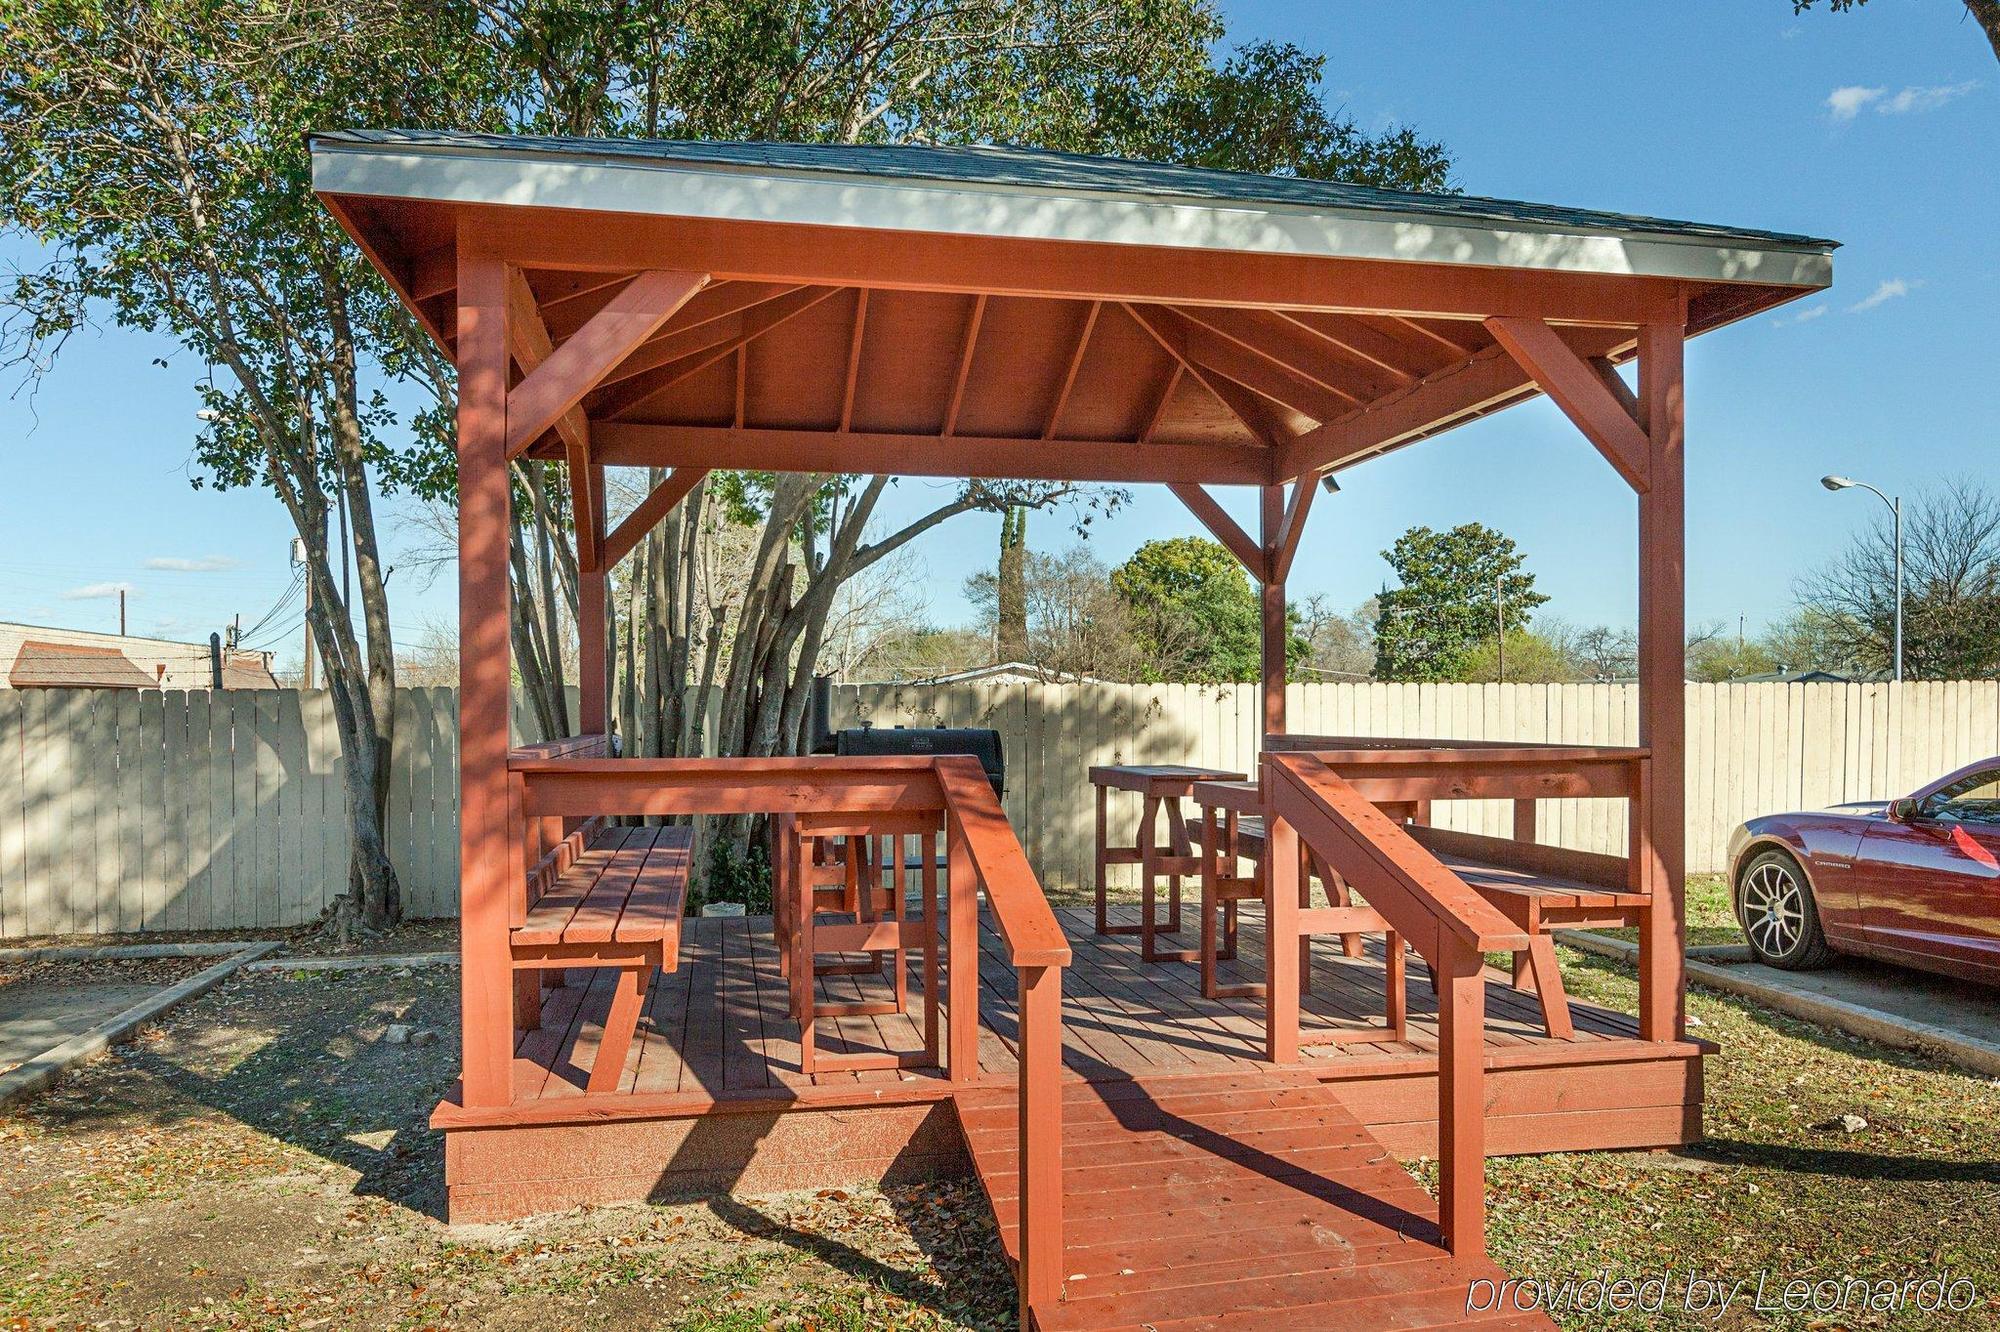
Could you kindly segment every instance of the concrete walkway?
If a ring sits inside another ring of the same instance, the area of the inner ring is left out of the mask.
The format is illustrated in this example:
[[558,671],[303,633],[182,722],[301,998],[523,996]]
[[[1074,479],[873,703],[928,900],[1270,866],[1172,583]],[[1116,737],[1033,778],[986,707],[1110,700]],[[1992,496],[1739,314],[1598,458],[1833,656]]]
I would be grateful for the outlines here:
[[1731,970],[1759,983],[1798,993],[1816,995],[1871,1009],[1928,1026],[1950,1030],[2000,1046],[2000,990],[1862,959],[1844,958],[1829,969],[1813,972],[1790,972],[1755,963],[1736,964]]
[[166,987],[158,985],[119,983],[43,984],[27,982],[0,987],[0,1072],[29,1061],[129,1009]]

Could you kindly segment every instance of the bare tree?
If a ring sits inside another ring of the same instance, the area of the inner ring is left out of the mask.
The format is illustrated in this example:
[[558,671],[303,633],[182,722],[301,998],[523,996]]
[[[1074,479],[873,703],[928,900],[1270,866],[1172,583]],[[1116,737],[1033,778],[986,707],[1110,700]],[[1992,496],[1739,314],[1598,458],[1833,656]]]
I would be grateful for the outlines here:
[[[1001,658],[1029,665],[1049,682],[1089,678],[1113,680],[1135,680],[1144,662],[1132,634],[1126,605],[1110,584],[1108,569],[1088,547],[1078,542],[1059,554],[1028,552],[1019,571],[1025,635],[1017,655]],[[1002,615],[1007,584],[985,573],[967,580],[967,597],[982,616],[982,627],[992,633]]]
[[[1958,478],[1926,491],[1904,505],[1905,676],[1914,679],[1988,678],[2000,673],[2000,498],[1969,478]],[[1801,607],[1821,617],[1828,647],[1870,673],[1892,674],[1895,593],[1895,548],[1892,524],[1886,516],[1876,519],[1833,561],[1800,579],[1796,588]]]

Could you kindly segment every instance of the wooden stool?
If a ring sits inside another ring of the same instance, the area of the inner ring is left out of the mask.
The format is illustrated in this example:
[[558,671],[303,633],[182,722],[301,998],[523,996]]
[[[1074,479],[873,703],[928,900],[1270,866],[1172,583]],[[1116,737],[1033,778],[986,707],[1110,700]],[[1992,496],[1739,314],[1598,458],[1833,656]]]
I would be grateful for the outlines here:
[[[1198,781],[1241,781],[1245,774],[1177,765],[1112,765],[1091,767],[1088,776],[1096,790],[1096,836],[1095,871],[1096,931],[1102,935],[1140,934],[1144,961],[1197,961],[1197,949],[1160,950],[1156,945],[1156,935],[1181,933],[1181,876],[1200,874],[1201,861],[1190,844],[1182,801]],[[1141,919],[1138,925],[1112,925],[1107,918],[1107,869],[1114,864],[1139,864],[1142,901]],[[1140,794],[1142,807],[1134,843],[1123,846],[1110,843],[1108,832],[1108,796],[1112,789]],[[1155,900],[1162,876],[1166,879],[1168,906],[1164,922],[1156,916]],[[1157,835],[1163,815],[1166,826],[1166,844],[1163,850]]]
[[[800,1024],[801,1073],[939,1067],[937,914],[939,817],[933,812],[906,814],[789,816],[780,832],[786,909],[780,948],[781,968],[790,980],[791,1013]],[[921,949],[924,969],[923,1049],[915,1051],[830,1055],[817,1051],[815,1026],[819,1018],[900,1014],[908,1009],[908,951]],[[817,982],[821,976],[879,974],[883,958],[890,963],[893,1000],[821,1002]],[[908,914],[908,870],[914,866],[922,872],[921,918],[912,922]],[[869,953],[869,963],[820,962],[821,953]],[[853,917],[853,921],[820,922],[823,911]],[[905,852],[908,839],[916,838],[920,854],[913,860]]]

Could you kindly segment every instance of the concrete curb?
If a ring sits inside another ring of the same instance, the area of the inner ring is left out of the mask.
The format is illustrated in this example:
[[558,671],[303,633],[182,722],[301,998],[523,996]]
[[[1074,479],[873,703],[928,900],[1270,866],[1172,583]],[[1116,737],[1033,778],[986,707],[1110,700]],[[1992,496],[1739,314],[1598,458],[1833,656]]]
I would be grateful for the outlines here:
[[444,966],[457,967],[460,963],[460,954],[453,952],[404,955],[369,955],[346,957],[316,957],[270,958],[246,963],[243,968],[247,972],[277,972],[310,971],[339,972]]
[[126,1039],[179,1004],[202,995],[249,962],[280,947],[282,941],[265,941],[239,945],[237,953],[46,1051],[0,1077],[0,1108],[48,1088],[73,1066],[103,1053],[108,1047]]
[[94,946],[58,946],[0,949],[0,966],[45,961],[78,961],[219,956],[230,956],[265,943],[275,946],[282,941],[240,940],[236,941]]
[[[1938,1054],[1970,1070],[1992,1077],[2000,1077],[2000,1044],[1977,1037],[1831,997],[1778,987],[1729,967],[1714,965],[1691,957],[1686,966],[1689,979],[1708,988],[1743,997],[1789,1015],[1887,1045]],[[1638,949],[1635,944],[1585,932],[1555,931],[1558,942],[1600,955],[1629,961]]]
[[[1552,933],[1558,942],[1603,956],[1629,958],[1637,954],[1637,944],[1586,931],[1557,930]],[[1753,956],[1747,944],[1741,944],[1696,945],[1685,950],[1686,958],[1726,963],[1752,962]]]

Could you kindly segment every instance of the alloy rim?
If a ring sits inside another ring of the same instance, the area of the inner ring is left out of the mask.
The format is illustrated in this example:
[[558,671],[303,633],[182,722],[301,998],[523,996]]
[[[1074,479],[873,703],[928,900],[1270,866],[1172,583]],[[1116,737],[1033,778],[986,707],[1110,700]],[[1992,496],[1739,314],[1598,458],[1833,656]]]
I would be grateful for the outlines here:
[[1754,869],[1745,884],[1743,900],[1745,926],[1752,943],[1766,956],[1785,956],[1793,950],[1803,936],[1805,908],[1803,891],[1795,876],[1781,863],[1768,862]]

